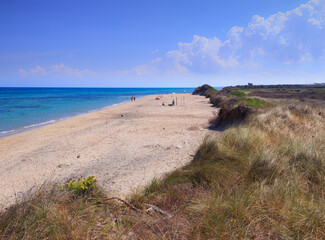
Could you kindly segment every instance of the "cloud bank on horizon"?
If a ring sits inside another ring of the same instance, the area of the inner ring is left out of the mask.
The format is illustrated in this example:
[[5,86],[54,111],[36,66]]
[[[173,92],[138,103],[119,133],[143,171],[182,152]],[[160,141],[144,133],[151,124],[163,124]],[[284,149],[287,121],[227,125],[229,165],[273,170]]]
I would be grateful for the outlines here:
[[[133,68],[120,71],[98,72],[86,69],[82,70],[70,68],[62,64],[50,66],[46,69],[40,66],[27,70],[19,69],[20,75],[38,75],[42,76],[53,75],[70,75],[81,77],[89,75],[110,77],[111,76],[136,76],[140,77],[153,76],[176,76],[207,75],[211,77],[228,75],[232,77],[241,75],[244,73],[248,76],[269,79],[279,74],[284,77],[284,73],[293,77],[313,77],[316,81],[322,79],[325,75],[325,0],[311,0],[305,4],[302,4],[296,8],[286,12],[279,12],[265,18],[255,14],[247,26],[234,26],[228,31],[227,39],[222,40],[217,37],[209,38],[202,36],[194,35],[192,42],[186,43],[182,42],[178,43],[178,48],[170,51],[161,57],[157,58],[146,64],[138,65]],[[158,52],[157,48],[152,54]]]
[[47,75],[64,76],[69,76],[82,77],[86,75],[91,75],[93,76],[97,74],[97,73],[87,69],[80,70],[76,68],[73,68],[66,66],[62,63],[58,64],[51,65],[46,68],[40,67],[42,66],[36,65],[35,67],[28,70],[20,69],[17,71],[23,76],[30,75],[49,76]]

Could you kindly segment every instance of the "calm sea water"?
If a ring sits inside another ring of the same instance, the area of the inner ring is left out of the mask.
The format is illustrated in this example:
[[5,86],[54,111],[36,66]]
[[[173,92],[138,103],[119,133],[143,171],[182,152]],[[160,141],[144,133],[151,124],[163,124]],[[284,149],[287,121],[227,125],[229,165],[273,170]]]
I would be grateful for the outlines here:
[[177,93],[192,93],[195,88],[0,88],[0,137],[2,137],[33,128],[52,123],[59,120],[80,114],[101,109],[107,107],[114,106],[124,102],[130,101],[131,96],[138,98],[148,95],[154,94]]

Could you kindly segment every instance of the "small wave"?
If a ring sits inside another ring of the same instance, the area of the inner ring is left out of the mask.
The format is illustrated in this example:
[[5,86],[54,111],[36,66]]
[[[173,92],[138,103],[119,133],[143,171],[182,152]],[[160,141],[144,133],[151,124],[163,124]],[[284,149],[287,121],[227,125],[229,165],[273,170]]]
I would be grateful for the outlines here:
[[43,123],[34,124],[22,127],[25,129],[31,128],[35,128],[41,126],[50,124],[56,122],[56,120],[49,120],[51,121],[41,122]]
[[19,106],[13,106],[12,108],[20,109],[24,109],[37,108],[41,108],[41,106],[39,105],[21,105],[23,106],[17,105]]
[[[95,110],[90,110],[85,113],[90,113],[99,111],[99,109],[93,109]],[[77,115],[82,115],[84,113],[81,113]]]
[[1,131],[0,134],[6,134],[11,133],[16,131],[14,130],[9,130],[7,131]]
[[59,121],[71,118],[72,117],[62,117],[64,118],[60,118]]
[[102,108],[103,109],[107,109],[115,107],[129,102],[130,101],[125,101],[123,102],[122,102],[110,105]]

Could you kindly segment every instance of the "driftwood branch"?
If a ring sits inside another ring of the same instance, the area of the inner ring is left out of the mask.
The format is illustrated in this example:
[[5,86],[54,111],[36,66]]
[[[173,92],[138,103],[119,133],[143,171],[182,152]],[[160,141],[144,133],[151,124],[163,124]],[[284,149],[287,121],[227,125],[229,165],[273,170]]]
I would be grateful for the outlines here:
[[105,201],[116,200],[121,202],[128,206],[130,208],[136,211],[143,211],[139,209],[133,206],[133,205],[122,199],[117,197],[112,197],[110,198],[106,198],[104,199]]
[[[167,213],[158,207],[150,204],[144,204],[149,207],[145,212],[147,213],[153,210],[154,210],[166,216],[162,219],[169,219],[173,216],[172,215]],[[133,205],[122,199],[117,197],[113,197],[109,198],[104,198],[103,200],[105,201],[116,200],[121,202],[127,206],[131,209],[136,210],[134,211],[142,212],[142,210],[135,207]]]
[[168,219],[172,217],[172,215],[165,212],[161,209],[156,206],[149,204],[144,204],[150,207],[145,211],[148,212],[149,212],[153,209],[166,216],[167,220]]

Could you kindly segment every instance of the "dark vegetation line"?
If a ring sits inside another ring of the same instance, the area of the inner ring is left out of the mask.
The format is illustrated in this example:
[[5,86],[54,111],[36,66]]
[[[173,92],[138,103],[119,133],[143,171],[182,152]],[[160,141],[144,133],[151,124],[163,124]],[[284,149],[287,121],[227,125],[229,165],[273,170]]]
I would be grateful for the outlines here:
[[250,83],[247,85],[239,85],[235,87],[227,87],[230,88],[244,90],[248,92],[252,96],[259,96],[265,98],[282,98],[286,99],[291,98],[298,99],[302,101],[309,99],[316,99],[325,100],[325,83],[305,84],[296,84],[290,85],[286,84],[272,85],[254,85]]
[[295,89],[300,88],[304,89],[321,88],[325,88],[325,83],[306,84],[282,84],[264,85],[254,85],[251,83],[246,84],[248,85],[239,85],[235,86],[235,88],[240,89]]
[[7,239],[325,239],[325,116],[324,105],[313,105],[313,101],[264,99],[254,96],[251,90],[228,88],[218,91],[209,86],[205,85],[196,89],[193,94],[199,94],[208,97],[212,103],[220,109],[220,114],[210,121],[214,127],[223,126],[223,131],[216,132],[206,138],[199,148],[192,162],[160,179],[155,179],[142,191],[133,194],[123,201],[113,199],[107,200],[107,196],[96,183],[95,177],[72,181],[63,186],[44,185],[38,192],[27,196],[2,213],[0,217],[0,239]]

